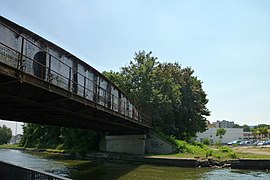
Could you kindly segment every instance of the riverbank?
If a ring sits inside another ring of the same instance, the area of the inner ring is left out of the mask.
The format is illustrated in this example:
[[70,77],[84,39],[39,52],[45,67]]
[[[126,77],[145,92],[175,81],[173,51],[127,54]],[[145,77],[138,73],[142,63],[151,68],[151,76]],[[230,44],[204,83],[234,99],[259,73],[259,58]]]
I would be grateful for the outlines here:
[[[59,154],[72,157],[75,159],[95,160],[116,161],[121,161],[136,164],[142,164],[161,165],[181,167],[206,167],[221,168],[228,167],[246,169],[260,169],[264,170],[266,169],[270,169],[270,147],[266,147],[262,148],[258,147],[238,147],[232,148],[237,154],[237,158],[233,159],[219,153],[220,157],[215,157],[211,154],[207,157],[203,156],[200,154],[185,153],[181,153],[165,155],[133,155],[117,153],[97,152],[93,152],[89,153],[82,157],[75,154],[71,154],[67,152],[69,151],[50,149],[43,149],[25,148],[19,147],[15,145],[3,145],[5,146],[0,146],[0,148],[8,149],[12,149],[40,153],[46,153],[51,156]],[[213,151],[219,151],[219,149],[212,148]],[[227,147],[222,149],[225,150],[229,148]]]

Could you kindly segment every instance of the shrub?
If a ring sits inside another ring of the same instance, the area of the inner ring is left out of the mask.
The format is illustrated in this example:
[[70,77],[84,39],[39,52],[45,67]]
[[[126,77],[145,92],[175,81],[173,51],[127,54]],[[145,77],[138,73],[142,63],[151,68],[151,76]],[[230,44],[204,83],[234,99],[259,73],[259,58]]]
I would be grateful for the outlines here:
[[209,149],[206,151],[206,157],[213,156],[213,151]]
[[232,152],[232,149],[228,147],[224,146],[220,146],[219,149],[221,152]]
[[238,157],[237,153],[235,152],[230,152],[228,155],[229,157],[233,159],[237,159]]
[[221,141],[219,140],[215,142],[216,147],[217,146],[221,146]]
[[210,145],[210,141],[209,138],[204,138],[202,142],[204,145]]
[[215,154],[214,157],[218,159],[221,159],[221,155],[219,154]]

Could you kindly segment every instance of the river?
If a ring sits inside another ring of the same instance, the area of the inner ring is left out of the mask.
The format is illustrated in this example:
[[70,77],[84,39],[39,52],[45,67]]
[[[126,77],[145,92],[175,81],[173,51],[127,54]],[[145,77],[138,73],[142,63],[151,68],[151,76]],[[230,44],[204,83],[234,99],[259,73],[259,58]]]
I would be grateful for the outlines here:
[[24,167],[35,169],[75,179],[87,180],[92,179],[98,180],[117,179],[126,180],[133,179],[137,180],[148,179],[162,180],[189,179],[207,179],[212,180],[221,179],[219,180],[228,179],[255,180],[253,179],[270,180],[270,174],[262,171],[234,170],[227,168],[223,169],[207,168],[186,168],[163,166],[144,165],[134,164],[130,164],[123,162],[111,162],[97,161],[75,160],[66,157],[53,154],[39,153],[31,153],[22,151],[5,149],[0,149],[0,160]]

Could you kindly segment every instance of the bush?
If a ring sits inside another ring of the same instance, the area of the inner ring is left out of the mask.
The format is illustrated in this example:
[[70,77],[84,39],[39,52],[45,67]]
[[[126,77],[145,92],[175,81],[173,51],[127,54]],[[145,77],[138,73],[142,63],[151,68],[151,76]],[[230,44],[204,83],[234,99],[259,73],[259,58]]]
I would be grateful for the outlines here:
[[217,146],[221,146],[221,141],[219,140],[215,142],[216,147]]
[[210,141],[209,138],[204,138],[202,142],[204,145],[210,145]]
[[228,147],[224,146],[220,146],[219,149],[221,152],[232,152],[232,149]]
[[221,155],[219,154],[217,154],[213,156],[216,157],[214,158],[221,159]]
[[213,156],[213,151],[209,149],[206,151],[206,157]]
[[237,159],[238,157],[237,153],[235,152],[230,152],[228,155],[229,157],[233,159]]

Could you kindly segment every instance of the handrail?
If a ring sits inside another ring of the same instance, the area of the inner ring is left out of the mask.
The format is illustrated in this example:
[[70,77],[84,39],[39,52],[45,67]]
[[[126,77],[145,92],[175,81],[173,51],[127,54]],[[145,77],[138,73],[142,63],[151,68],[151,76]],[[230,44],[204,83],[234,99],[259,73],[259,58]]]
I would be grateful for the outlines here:
[[[113,93],[107,91],[106,89],[99,85],[97,81],[93,79],[93,80],[78,71],[78,68],[75,68],[69,65],[62,60],[56,57],[45,49],[37,45],[24,36],[20,34],[14,30],[10,27],[1,22],[0,23],[3,25],[15,34],[18,41],[21,40],[19,47],[20,47],[20,50],[17,50],[4,43],[0,42],[0,54],[7,56],[14,61],[12,65],[20,71],[34,76],[40,79],[40,80],[48,82],[59,87],[63,88],[73,94],[78,95],[106,108],[113,111],[117,112],[122,115],[126,118],[136,122],[147,126],[151,126],[151,118],[137,110],[137,109],[124,94],[114,84],[107,80],[106,81],[110,84],[110,88],[114,87],[123,94],[126,100],[124,100],[120,97],[115,96]],[[25,46],[32,46],[36,48],[41,52],[45,53],[46,60],[49,60],[49,66],[47,66],[30,57],[25,54],[24,49]],[[25,67],[26,62],[34,64],[43,70],[43,75],[37,75],[31,72],[27,72],[29,67]],[[62,67],[68,69],[68,77],[55,70],[50,66],[54,62],[60,63]],[[96,73],[99,73],[91,70],[93,69],[88,69],[88,72],[95,76],[103,79],[103,77]],[[74,80],[72,77],[75,73],[77,80]],[[82,81],[83,78],[83,84],[78,81],[79,77]],[[86,84],[91,84],[91,90]]]
[[35,179],[42,180],[72,180],[69,178],[63,177],[49,173],[36,170],[30,168],[22,167],[9,163],[1,161],[0,162],[0,179],[3,180],[10,180],[15,179],[13,180],[21,179],[30,180],[30,179],[37,180]]

